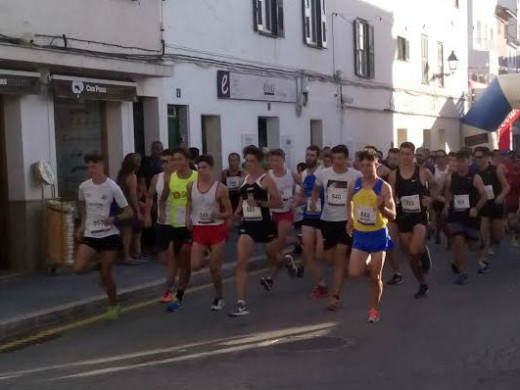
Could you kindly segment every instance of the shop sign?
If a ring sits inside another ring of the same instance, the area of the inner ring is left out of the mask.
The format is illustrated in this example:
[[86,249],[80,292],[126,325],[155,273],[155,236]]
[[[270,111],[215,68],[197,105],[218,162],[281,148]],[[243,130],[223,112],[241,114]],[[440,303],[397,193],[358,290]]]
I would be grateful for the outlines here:
[[6,70],[0,70],[0,94],[40,94],[40,75],[37,73],[12,71]]
[[464,142],[466,147],[470,147],[478,145],[485,144],[489,142],[489,134],[487,133],[483,133],[479,134],[467,137],[464,138]]
[[296,103],[297,99],[297,92],[296,81],[293,77],[288,79],[262,76],[243,74],[219,70],[217,73],[217,95],[219,99],[262,101],[275,102]]
[[137,91],[136,87],[133,83],[113,82],[101,80],[53,78],[53,88],[55,96],[59,98],[67,98],[93,100],[124,101],[134,101],[137,97]]

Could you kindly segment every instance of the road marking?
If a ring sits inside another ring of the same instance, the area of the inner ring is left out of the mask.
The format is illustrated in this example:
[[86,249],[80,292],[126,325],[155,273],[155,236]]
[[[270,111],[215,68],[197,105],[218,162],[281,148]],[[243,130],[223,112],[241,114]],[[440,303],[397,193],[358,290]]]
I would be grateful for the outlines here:
[[[13,349],[16,349],[24,346],[28,344],[34,343],[61,333],[89,325],[105,320],[105,316],[100,314],[59,326],[38,332],[32,335],[26,336],[16,340],[0,345],[0,353]],[[158,304],[157,298],[153,298],[127,306],[122,308],[122,313],[125,313],[137,310],[151,305]],[[188,293],[201,291],[213,287],[213,283],[209,283],[189,289]],[[256,275],[264,272],[268,269],[264,268],[248,273],[250,275]],[[234,280],[234,277],[229,277],[223,280],[224,285]]]

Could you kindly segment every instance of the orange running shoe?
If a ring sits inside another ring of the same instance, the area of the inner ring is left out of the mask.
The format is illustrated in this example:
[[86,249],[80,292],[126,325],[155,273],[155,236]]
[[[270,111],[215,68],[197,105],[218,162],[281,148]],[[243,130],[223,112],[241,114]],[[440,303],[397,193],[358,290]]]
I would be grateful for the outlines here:
[[171,302],[172,298],[172,292],[170,291],[166,291],[160,301],[160,303],[167,303]]
[[368,322],[371,323],[376,323],[380,321],[380,315],[378,310],[374,308],[371,308],[369,311],[369,315]]

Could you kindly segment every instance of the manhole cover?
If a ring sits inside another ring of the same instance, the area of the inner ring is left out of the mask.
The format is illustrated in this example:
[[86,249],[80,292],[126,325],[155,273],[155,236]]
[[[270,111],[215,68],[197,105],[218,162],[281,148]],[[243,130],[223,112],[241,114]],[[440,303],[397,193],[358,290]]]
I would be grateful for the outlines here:
[[336,337],[330,337],[322,336],[324,337],[319,337],[300,339],[295,338],[289,342],[286,342],[275,345],[275,347],[281,349],[294,352],[300,351],[323,350],[327,350],[339,348],[343,347],[347,344],[346,340]]

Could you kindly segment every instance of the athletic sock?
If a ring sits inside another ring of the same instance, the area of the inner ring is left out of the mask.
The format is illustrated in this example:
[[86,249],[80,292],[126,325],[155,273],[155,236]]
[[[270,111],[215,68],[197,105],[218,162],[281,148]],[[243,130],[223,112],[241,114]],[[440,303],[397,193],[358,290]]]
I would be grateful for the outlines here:
[[177,290],[176,294],[176,298],[180,303],[182,300],[184,295],[184,291],[182,290]]

